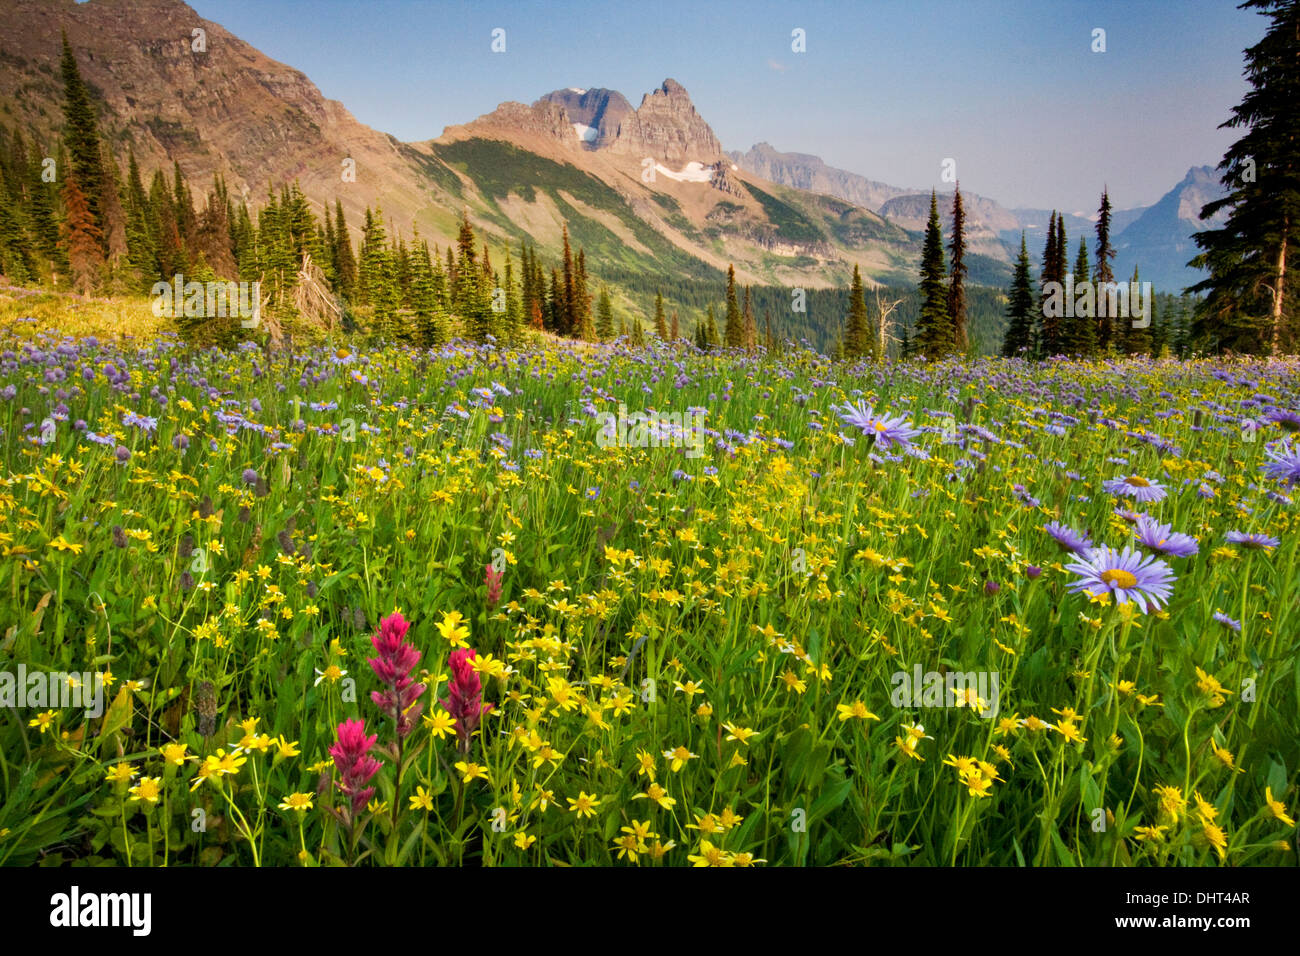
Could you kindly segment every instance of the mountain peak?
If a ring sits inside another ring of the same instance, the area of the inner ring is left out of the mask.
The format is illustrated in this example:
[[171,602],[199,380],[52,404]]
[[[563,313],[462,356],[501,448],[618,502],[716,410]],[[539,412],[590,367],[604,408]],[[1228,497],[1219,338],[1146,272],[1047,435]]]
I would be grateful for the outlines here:
[[651,157],[679,168],[686,163],[694,161],[709,165],[722,159],[724,154],[721,145],[713,131],[695,109],[685,88],[673,78],[667,78],[658,89],[644,95],[640,107],[620,124],[613,146],[617,151]]

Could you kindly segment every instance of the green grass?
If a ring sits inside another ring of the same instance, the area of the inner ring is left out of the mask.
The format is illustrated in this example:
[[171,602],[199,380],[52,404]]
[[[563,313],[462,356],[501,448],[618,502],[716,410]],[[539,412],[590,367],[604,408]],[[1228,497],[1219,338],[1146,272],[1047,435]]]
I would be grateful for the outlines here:
[[[1300,751],[1296,519],[1259,468],[1278,425],[1251,436],[1213,414],[1263,390],[1293,401],[1300,378],[1297,362],[1092,365],[831,366],[807,352],[771,359],[576,348],[565,342],[500,353],[455,346],[437,355],[335,342],[290,356],[251,351],[186,354],[166,343],[75,347],[60,355],[33,323],[8,322],[3,343],[18,356],[0,375],[17,394],[0,405],[3,633],[0,667],[113,674],[102,717],[65,707],[0,708],[0,863],[189,864],[617,863],[625,826],[639,864],[687,865],[695,857],[784,864],[1217,866],[1205,818],[1216,813],[1228,865],[1295,864],[1294,831],[1268,809],[1265,789],[1294,815]],[[426,716],[444,695],[456,611],[484,665],[484,697],[496,707],[464,751],[422,722],[374,778],[379,805],[351,830],[326,810],[342,806],[327,753],[340,720],[359,717],[386,747],[394,730],[372,702],[371,633],[396,608],[411,622]],[[1177,578],[1165,613],[1130,615],[1067,590],[1074,576],[1041,524],[1056,518],[1114,547],[1132,540],[1101,482],[1122,473],[1161,481],[1169,497],[1137,507],[1201,539],[1198,556],[1170,560]],[[725,441],[689,458],[681,448],[601,447],[587,403],[605,412],[707,408],[705,425]],[[895,698],[897,673],[998,673],[997,716]],[[924,456],[894,456],[839,420],[832,406],[856,396],[929,429],[915,439]],[[64,369],[68,411],[43,446],[31,442],[52,410],[47,353]],[[247,761],[202,783],[199,760],[240,746]],[[951,762],[984,760],[988,796],[976,797]],[[1230,529],[1277,535],[1275,550],[1225,546]],[[999,436],[945,444],[948,416]],[[484,568],[504,566],[501,603],[487,606]],[[1157,433],[1181,450],[1161,452],[1128,434]],[[279,809],[289,794],[316,795],[308,812]],[[182,742],[190,759],[168,764],[159,748]],[[157,418],[156,431],[124,423],[128,410]],[[112,389],[107,364],[131,376],[127,390]],[[570,809],[584,794],[597,798],[590,818]],[[1167,826],[1162,840],[1140,840],[1137,827]],[[1012,719],[1034,716],[1060,729],[1035,730]],[[1217,609],[1242,622],[1239,634],[1213,619]],[[1187,801],[1161,806],[1165,786]]]

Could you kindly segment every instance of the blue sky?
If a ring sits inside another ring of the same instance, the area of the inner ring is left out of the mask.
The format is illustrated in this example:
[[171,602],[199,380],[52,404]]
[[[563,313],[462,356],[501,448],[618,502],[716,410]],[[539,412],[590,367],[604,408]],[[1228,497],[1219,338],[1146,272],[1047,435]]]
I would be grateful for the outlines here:
[[[1008,206],[1094,211],[1104,183],[1118,209],[1154,203],[1195,165],[1216,164],[1237,133],[1217,129],[1246,91],[1241,51],[1262,37],[1265,20],[1222,0],[864,0],[854,3],[613,2],[451,3],[429,0],[188,0],[196,10],[271,56],[306,73],[327,97],[339,100],[362,122],[406,140],[430,139],[509,100],[530,102],[553,88],[603,86],[621,91],[634,105],[668,76],[681,82],[726,149],[745,149],[762,140],[781,150],[818,154],[828,163],[889,184],[939,188],[942,159],[953,157],[963,190],[989,196]],[[492,29],[505,29],[506,52],[491,52]],[[806,31],[806,53],[791,51],[793,29]],[[1094,28],[1105,29],[1106,52],[1092,52]]]

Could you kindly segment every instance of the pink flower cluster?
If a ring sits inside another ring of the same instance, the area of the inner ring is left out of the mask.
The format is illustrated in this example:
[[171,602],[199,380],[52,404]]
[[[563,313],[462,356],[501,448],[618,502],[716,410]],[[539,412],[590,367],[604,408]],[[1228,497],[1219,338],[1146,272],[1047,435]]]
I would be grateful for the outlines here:
[[449,667],[451,671],[447,697],[439,702],[456,721],[456,727],[461,752],[468,752],[472,734],[479,724],[482,717],[492,710],[493,705],[482,703],[482,688],[479,674],[470,663],[475,657],[474,649],[456,649],[449,656]]
[[501,598],[504,572],[495,570],[492,564],[487,564],[486,569],[487,603],[489,610],[495,607]]
[[346,720],[337,727],[337,741],[329,750],[341,778],[337,783],[340,791],[351,800],[351,814],[354,818],[368,803],[375,792],[375,787],[366,785],[380,768],[380,762],[368,753],[377,741],[377,735],[365,736],[364,720]]
[[417,703],[417,699],[425,690],[425,684],[415,682],[409,675],[419,662],[421,655],[405,638],[410,625],[399,612],[381,620],[380,631],[371,639],[378,656],[368,661],[377,678],[385,685],[384,690],[372,692],[372,699],[382,712],[394,719],[398,738],[403,739],[411,732],[423,709],[423,703]]

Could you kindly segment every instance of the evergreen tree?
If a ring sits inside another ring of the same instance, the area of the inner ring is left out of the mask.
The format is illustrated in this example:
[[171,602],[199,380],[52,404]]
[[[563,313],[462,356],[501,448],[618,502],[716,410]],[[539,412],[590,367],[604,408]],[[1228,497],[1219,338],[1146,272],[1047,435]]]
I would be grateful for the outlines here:
[[24,285],[36,278],[31,246],[23,221],[20,206],[16,201],[8,181],[10,174],[8,170],[0,169],[0,273],[13,284]]
[[755,315],[752,307],[750,286],[746,285],[744,301],[742,308],[743,324],[743,347],[748,351],[753,352],[757,345],[757,327]]
[[855,263],[850,293],[849,313],[845,324],[844,343],[845,357],[853,361],[869,355],[874,358],[875,350],[875,339],[868,326],[868,315],[859,266]]
[[945,278],[944,252],[936,196],[932,189],[930,212],[923,244],[920,277],[921,308],[916,330],[916,347],[927,359],[934,360],[950,354],[954,347],[953,331],[950,319]]
[[1014,269],[1012,284],[1009,291],[1007,311],[1008,323],[1001,350],[1003,357],[1029,357],[1033,354],[1035,321],[1034,314],[1035,301],[1030,270],[1030,265],[1025,236],[1022,231],[1021,250]]
[[565,299],[563,285],[557,267],[552,267],[551,271],[549,291],[547,299],[547,310],[546,329],[558,335],[562,320],[562,315],[565,305]]
[[[1041,302],[1035,345],[1035,354],[1039,359],[1061,354],[1066,351],[1064,284],[1067,267],[1068,250],[1063,215],[1053,211],[1044,255],[1043,268],[1040,276]],[[1049,284],[1054,287],[1055,295],[1049,295]]]
[[356,296],[357,268],[349,232],[345,220],[341,202],[336,197],[335,208],[333,266],[338,283],[337,291],[346,299],[351,300]]
[[1097,245],[1093,279],[1096,298],[1097,326],[1097,349],[1102,355],[1118,351],[1120,344],[1117,340],[1118,324],[1115,317],[1110,315],[1106,300],[1106,285],[1115,281],[1111,261],[1116,254],[1110,242],[1111,208],[1108,192],[1104,187],[1102,194],[1098,220],[1096,224]]
[[1150,302],[1151,340],[1151,354],[1153,358],[1159,359],[1167,356],[1170,345],[1170,331],[1166,318],[1161,315],[1158,305],[1157,296],[1153,295]]
[[669,338],[664,310],[662,292],[657,292],[655,302],[655,330],[656,334],[661,341],[665,341]]
[[1278,354],[1295,348],[1299,313],[1289,262],[1295,261],[1300,242],[1300,108],[1300,3],[1295,0],[1247,0],[1238,6],[1265,16],[1269,25],[1263,38],[1245,51],[1246,77],[1251,87],[1220,128],[1246,130],[1228,149],[1218,167],[1227,194],[1199,211],[1203,221],[1225,210],[1228,214],[1222,227],[1197,233],[1193,238],[1202,251],[1189,264],[1209,270],[1209,277],[1191,287],[1192,292],[1207,293],[1195,312],[1192,333],[1212,350]]
[[715,350],[721,347],[721,339],[713,306],[711,304],[707,307],[706,344],[707,348],[711,350]]
[[599,295],[597,307],[597,320],[596,331],[600,340],[607,341],[614,336],[613,313],[611,300],[607,288],[602,284]]
[[[1077,316],[1066,320],[1065,331],[1065,347],[1072,354],[1076,354],[1088,358],[1095,354],[1097,348],[1096,343],[1097,326],[1095,316]],[[1078,250],[1073,270],[1074,282],[1076,286],[1085,281],[1089,281],[1090,269],[1087,243],[1082,235],[1079,239]]]
[[393,264],[381,211],[377,208],[373,213],[367,208],[358,270],[359,282],[364,294],[364,301],[372,311],[371,331],[376,336],[389,341],[401,338],[403,330],[399,327],[398,310],[398,295]]
[[559,304],[558,317],[558,331],[560,335],[571,336],[577,334],[576,321],[576,310],[573,261],[566,224],[562,229],[563,237],[563,261],[562,265],[563,275],[562,297]]
[[521,301],[518,287],[515,281],[513,263],[507,246],[506,254],[505,277],[506,309],[502,326],[502,337],[506,343],[513,344],[519,340],[522,321]]
[[452,281],[452,309],[463,318],[471,306],[476,295],[481,272],[477,259],[475,234],[469,221],[467,208],[463,208],[457,243],[457,255]]
[[743,319],[737,297],[735,281],[734,265],[729,265],[727,283],[725,325],[725,339],[727,348],[743,348],[744,340]]
[[[105,187],[105,180],[95,108],[91,101],[89,92],[80,74],[76,58],[64,32],[62,39],[61,70],[65,88],[64,115],[64,140],[68,148],[70,169],[60,169],[62,179],[76,179],[76,188],[86,202],[90,223],[98,233],[102,253],[107,251],[101,208]],[[84,222],[78,225],[78,235],[85,236]]]
[[67,276],[68,266],[59,242],[60,230],[57,209],[59,202],[59,188],[56,182],[46,182],[43,175],[45,168],[38,150],[33,149],[26,174],[27,184],[28,220],[35,239],[35,251],[43,261],[41,272],[51,274],[57,273]]
[[65,212],[63,244],[70,266],[72,287],[81,294],[88,295],[99,283],[104,260],[102,235],[96,221],[88,198],[82,190],[75,176],[70,175],[65,178],[62,195]]
[[968,268],[965,262],[965,216],[962,196],[957,182],[954,193],[952,232],[949,247],[951,268],[948,289],[948,307],[951,317],[954,336],[954,346],[957,352],[964,354],[968,349],[967,332],[967,307],[965,285]]
[[[1140,327],[1135,324],[1138,319],[1131,317],[1125,317],[1117,319],[1117,323],[1122,332],[1121,338],[1125,353],[1131,355],[1147,355],[1152,354],[1151,314],[1147,313],[1145,326]],[[1140,289],[1140,284],[1138,267],[1136,265],[1131,282],[1130,291]],[[1149,308],[1154,308],[1153,303],[1148,303]],[[1130,316],[1134,309],[1130,308]]]
[[674,341],[678,340],[680,332],[679,327],[679,319],[678,312],[674,310],[671,317],[669,336],[670,341]]
[[590,297],[587,288],[587,278],[585,260],[585,250],[580,248],[574,272],[573,297],[572,301],[574,328],[576,336],[585,341],[592,341],[596,339],[596,333],[591,311]]

